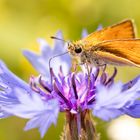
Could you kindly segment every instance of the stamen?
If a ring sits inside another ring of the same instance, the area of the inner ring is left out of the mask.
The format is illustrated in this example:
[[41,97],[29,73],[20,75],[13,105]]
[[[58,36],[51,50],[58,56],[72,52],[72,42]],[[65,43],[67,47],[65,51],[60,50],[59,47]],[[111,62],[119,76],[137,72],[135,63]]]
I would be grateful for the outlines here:
[[76,99],[78,99],[78,97],[76,87],[75,79],[75,75],[73,73],[72,78],[72,85],[75,96]]
[[50,66],[50,74],[51,84],[52,86],[53,77],[55,77],[55,75],[52,68]]
[[56,84],[54,82],[54,88],[59,96],[62,98],[69,108],[71,108],[71,106],[69,102],[63,95],[59,90]]
[[45,81],[44,81],[40,78],[42,78],[40,75],[39,79],[39,83],[47,92],[51,93],[51,90],[46,86]]
[[95,96],[91,98],[87,103],[89,105],[93,103],[94,101],[95,103]]
[[63,71],[62,66],[60,66],[59,73],[58,74],[62,81],[63,81],[65,76],[63,75]]
[[105,84],[106,85],[107,85],[112,81],[113,81],[117,73],[117,69],[118,68],[114,67],[114,73],[113,74],[108,80]]
[[98,67],[96,70],[96,73],[94,74],[95,80],[96,82],[97,77],[98,77],[100,69]]
[[101,83],[104,84],[105,84],[105,83],[107,79],[107,75],[104,71],[101,76]]
[[34,80],[34,77],[32,76],[31,75],[29,83],[32,90],[38,93],[40,93],[40,90],[37,86]]

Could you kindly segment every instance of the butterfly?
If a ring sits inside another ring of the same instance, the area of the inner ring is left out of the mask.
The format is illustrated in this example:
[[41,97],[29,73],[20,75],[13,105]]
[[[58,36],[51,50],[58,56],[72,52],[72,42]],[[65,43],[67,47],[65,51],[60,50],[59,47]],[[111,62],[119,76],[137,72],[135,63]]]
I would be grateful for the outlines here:
[[93,65],[97,67],[107,65],[105,64],[116,65],[133,66],[140,67],[140,39],[135,38],[135,32],[134,23],[130,20],[126,20],[111,26],[102,29],[94,32],[82,39],[74,42],[69,42],[68,45],[68,51],[72,57],[78,58],[78,59],[82,64]]

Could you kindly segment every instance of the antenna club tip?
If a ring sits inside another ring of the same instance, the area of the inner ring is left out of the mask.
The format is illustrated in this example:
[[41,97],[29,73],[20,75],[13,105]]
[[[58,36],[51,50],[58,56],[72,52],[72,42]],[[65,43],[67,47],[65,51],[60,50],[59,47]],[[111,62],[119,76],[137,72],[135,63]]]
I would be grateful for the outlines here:
[[51,39],[54,39],[59,40],[65,42],[66,42],[66,41],[60,38],[54,36],[50,36]]
[[54,36],[50,36],[51,39],[55,39],[55,37]]

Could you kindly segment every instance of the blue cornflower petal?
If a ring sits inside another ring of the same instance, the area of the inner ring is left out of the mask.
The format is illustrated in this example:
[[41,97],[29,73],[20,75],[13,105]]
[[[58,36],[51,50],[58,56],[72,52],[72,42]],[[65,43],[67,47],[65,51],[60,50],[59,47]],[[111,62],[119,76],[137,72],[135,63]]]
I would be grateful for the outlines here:
[[3,106],[1,106],[2,110],[6,111],[8,113],[22,118],[31,119],[27,124],[25,128],[25,130],[27,130],[38,127],[41,134],[42,138],[43,137],[45,133],[52,123],[56,124],[59,111],[59,107],[58,102],[56,99],[51,99],[46,102],[47,101],[42,100],[40,95],[36,93],[32,92],[32,94],[27,94],[27,92],[21,89],[17,88],[14,91],[15,95],[17,98],[19,102],[18,104],[11,104]]
[[[37,54],[34,52],[28,50],[24,50],[23,53],[24,55],[34,67],[39,73],[47,77],[49,77],[49,62],[50,58],[56,55],[61,54],[65,52],[66,52],[67,48],[65,47],[64,42],[59,40],[55,40],[54,45],[54,47],[52,48],[48,45],[46,41],[42,39],[40,39],[37,41],[41,44],[40,45],[41,54]],[[53,66],[54,71],[57,75],[58,74],[60,65],[61,66],[63,66],[63,70],[64,74],[68,74],[69,71],[71,66],[71,57],[67,54],[66,54],[62,56],[58,56],[57,58],[53,58],[56,59],[51,61],[51,66]],[[57,38],[63,38],[62,35],[62,34],[59,30],[56,35]]]
[[44,58],[43,58],[37,54],[34,53],[34,52],[26,50],[24,50],[23,53],[24,55],[36,70],[43,75],[46,75],[44,76],[49,77],[49,69],[47,65],[47,63]]
[[[123,87],[122,91],[128,90],[130,88],[134,86],[132,85],[135,85],[140,78],[140,76],[137,76],[137,77],[123,85]],[[139,88],[138,86],[137,88]]]
[[4,111],[0,110],[0,118],[3,119],[1,118],[6,118],[12,116],[12,115]]
[[51,51],[51,47],[49,45],[46,41],[47,40],[45,40],[41,38],[40,38],[36,40],[38,41],[36,42],[38,42],[40,46],[40,50],[41,54],[44,59],[47,59],[49,57],[45,54],[48,54],[48,52],[53,53]]
[[[81,38],[86,38],[84,37],[88,36],[88,31],[85,29],[82,30],[82,34]],[[97,27],[96,31],[97,30],[98,31],[102,29],[103,28],[101,24]]]
[[18,87],[28,90],[26,91],[30,91],[29,85],[25,82],[19,78],[14,74],[8,70],[8,69],[4,63],[4,61],[3,63],[0,59],[0,88],[2,88],[2,87],[6,89],[7,90],[9,90],[13,88],[14,87]]
[[53,99],[51,100],[50,100],[46,103],[44,111],[43,111],[36,115],[29,121],[27,123],[25,128],[24,129],[24,130],[28,130],[33,128],[37,128],[38,127],[41,134],[41,137],[43,137],[48,129],[52,123],[56,125],[57,120],[59,111],[59,109],[57,100]]
[[113,109],[110,108],[106,109],[108,108],[104,108],[97,110],[97,107],[94,111],[94,115],[100,118],[105,121],[110,121],[112,119],[119,117],[119,116],[124,114],[124,113],[117,109],[111,108]]
[[[110,87],[109,88],[102,85],[97,86],[97,90],[98,92],[96,94],[96,102],[94,106],[93,113],[96,116],[106,121],[107,121],[114,118],[119,117],[117,116],[127,113],[125,114],[130,114],[132,115],[136,108],[136,111],[139,104],[135,105],[135,101],[140,97],[140,90],[139,86],[140,84],[140,80],[137,80],[137,81],[132,87],[127,90],[122,91],[123,87],[123,85],[122,83],[118,83],[114,84]],[[126,113],[126,108],[127,108],[131,111],[132,111],[131,113],[129,112]],[[136,107],[134,110],[131,108]]]
[[42,100],[40,95],[32,91],[32,93],[30,94],[26,94],[28,93],[24,90],[19,88],[15,88],[14,90],[15,96],[19,102],[20,103],[14,104],[9,104],[2,106],[2,109],[8,112],[9,113],[10,113],[23,118],[31,118],[41,111],[46,109],[45,108],[46,104],[49,101],[45,102],[46,101]]
[[85,29],[82,30],[82,34],[81,38],[83,38],[87,36],[88,35],[88,31]]
[[[54,42],[54,48],[53,52],[54,54],[63,53],[64,52],[63,48],[64,50],[64,42],[56,39]],[[55,36],[58,38],[63,39],[63,36],[61,31],[58,31]]]
[[100,26],[99,24],[96,30],[98,31],[102,29],[103,27],[100,23]]
[[6,117],[11,116],[11,114],[6,112],[7,111],[2,110],[1,106],[4,105],[15,104],[19,103],[18,99],[17,99],[13,90],[13,88],[21,88],[25,90],[29,93],[31,90],[28,84],[19,78],[14,74],[10,71],[8,69],[5,64],[1,61],[0,62],[0,118],[2,118]]
[[130,107],[126,107],[128,106],[122,108],[122,111],[126,113],[124,114],[126,114],[132,117],[136,118],[140,118],[140,100],[135,100],[137,101],[134,101],[132,105]]
[[0,63],[0,110],[0,118],[5,118],[13,115],[16,116],[23,118],[30,119],[25,128],[25,130],[28,130],[32,128],[38,127],[42,137],[43,137],[45,133],[52,123],[55,124],[56,124],[59,111],[59,105],[57,99],[49,98],[46,100],[42,95],[35,92],[30,88],[30,86],[16,76],[11,72],[10,72],[2,61]]

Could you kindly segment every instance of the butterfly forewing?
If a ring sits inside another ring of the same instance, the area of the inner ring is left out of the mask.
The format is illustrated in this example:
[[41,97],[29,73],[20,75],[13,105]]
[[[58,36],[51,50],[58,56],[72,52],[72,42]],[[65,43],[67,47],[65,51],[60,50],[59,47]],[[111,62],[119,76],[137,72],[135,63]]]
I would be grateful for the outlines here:
[[135,38],[135,34],[134,27],[132,20],[126,20],[124,21],[109,27],[104,28],[100,30],[94,32],[90,34],[86,37],[81,40],[82,43],[86,44],[90,43],[89,44],[88,46],[87,44],[85,49],[91,48],[91,46],[93,46],[99,43],[100,42],[107,40],[123,39],[130,39]]
[[[100,43],[92,48],[91,51],[96,52],[98,56],[106,61],[109,61],[115,64],[115,63],[122,65],[120,64],[129,65],[127,64],[132,65],[134,65],[140,67],[140,39],[133,39],[129,40],[119,40],[105,41]],[[97,48],[97,50],[93,49],[96,48]]]

